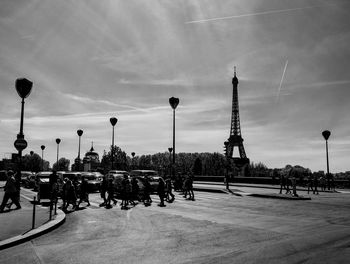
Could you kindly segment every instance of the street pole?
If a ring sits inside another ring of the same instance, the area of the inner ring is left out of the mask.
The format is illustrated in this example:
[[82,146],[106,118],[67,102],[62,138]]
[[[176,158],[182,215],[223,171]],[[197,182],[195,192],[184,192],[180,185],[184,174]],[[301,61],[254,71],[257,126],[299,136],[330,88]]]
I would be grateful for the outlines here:
[[117,118],[113,117],[111,117],[110,120],[110,122],[112,126],[112,141],[111,156],[112,161],[111,162],[111,170],[115,169],[114,168],[114,127],[116,124],[118,120]]
[[326,153],[327,169],[327,182],[328,190],[330,190],[330,181],[329,166],[328,149],[328,140],[331,134],[331,132],[327,130],[323,131],[322,134],[323,136],[326,141]]
[[57,158],[56,167],[56,171],[60,170],[59,169],[59,163],[58,165],[59,157],[59,145],[61,141],[62,140],[58,138],[56,139],[57,147]]
[[42,166],[42,172],[44,169],[44,152],[45,146],[43,145],[41,145],[42,155],[42,164],[41,168]]
[[76,170],[81,171],[81,170],[80,166],[81,167],[80,152],[81,141],[81,137],[83,134],[83,130],[79,129],[78,131],[77,129],[77,134],[79,138],[78,153],[78,169]]
[[178,98],[173,97],[169,98],[169,103],[171,106],[173,110],[173,164],[172,177],[175,178],[175,145],[175,110],[179,103],[179,98]]
[[17,133],[17,138],[14,143],[15,148],[18,150],[19,160],[18,171],[16,175],[16,185],[18,189],[18,196],[20,191],[20,187],[22,160],[22,151],[27,147],[27,143],[25,139],[24,138],[23,130],[24,112],[24,99],[30,95],[33,84],[32,82],[25,78],[18,78],[20,79],[16,79],[15,84],[16,90],[18,94],[22,99],[21,104],[21,110],[20,127],[20,131],[18,135]]

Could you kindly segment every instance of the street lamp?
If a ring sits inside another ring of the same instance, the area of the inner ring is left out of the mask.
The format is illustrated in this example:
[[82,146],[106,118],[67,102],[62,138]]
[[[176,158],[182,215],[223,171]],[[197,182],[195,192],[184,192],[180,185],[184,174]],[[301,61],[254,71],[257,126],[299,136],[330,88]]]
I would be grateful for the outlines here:
[[31,172],[33,172],[33,159],[34,151],[30,151],[31,163],[30,161],[31,165]]
[[326,152],[327,168],[327,180],[328,190],[330,190],[330,182],[329,167],[328,150],[328,138],[330,137],[331,133],[330,131],[326,130],[322,132],[322,134],[324,138],[326,141]]
[[113,117],[111,117],[110,120],[110,122],[112,126],[112,144],[111,155],[112,161],[111,168],[113,171],[114,167],[114,128],[118,120],[117,118]]
[[78,131],[77,129],[77,134],[79,138],[78,153],[78,169],[76,170],[80,171],[81,162],[80,157],[80,149],[81,141],[81,137],[83,134],[83,130],[79,129]]
[[58,165],[59,157],[59,145],[61,141],[61,139],[57,138],[56,137],[57,149],[57,158],[56,167],[56,171],[60,170],[59,169],[59,163]]
[[[173,149],[172,147],[173,153],[173,166],[175,166],[175,110],[179,103],[179,98],[178,98],[173,97],[169,98],[169,103],[173,110]],[[173,175],[172,175],[174,179],[174,176],[175,170],[173,170]]]
[[22,155],[22,151],[27,147],[27,143],[25,139],[24,138],[23,130],[24,108],[24,99],[30,95],[33,84],[32,82],[25,78],[19,78],[15,80],[15,84],[16,90],[18,94],[22,99],[21,104],[21,114],[20,127],[20,131],[18,135],[17,133],[17,138],[14,143],[14,145],[18,152],[19,156],[19,163],[18,172],[16,176],[17,184],[21,183],[20,182],[21,177]]
[[170,177],[172,175],[173,176],[175,176],[171,174],[173,174],[172,171],[173,170],[171,162],[171,154],[173,150],[174,149],[170,147],[168,148],[169,154],[169,168],[170,172],[169,170]]
[[42,170],[43,172],[44,164],[44,153],[45,145],[41,145],[42,155]]
[[134,167],[134,162],[135,152],[133,152],[131,153],[132,157],[132,167],[134,170],[135,165]]

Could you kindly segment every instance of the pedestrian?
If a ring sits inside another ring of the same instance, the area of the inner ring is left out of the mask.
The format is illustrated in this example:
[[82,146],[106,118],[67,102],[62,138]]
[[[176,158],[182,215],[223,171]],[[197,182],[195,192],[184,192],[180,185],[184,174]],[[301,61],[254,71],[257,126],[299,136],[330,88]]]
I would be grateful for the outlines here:
[[117,201],[114,197],[114,189],[113,178],[109,178],[107,186],[108,197],[107,198],[106,208],[112,208],[111,202],[112,200],[114,205],[118,204],[117,203]]
[[54,170],[50,176],[49,180],[50,192],[50,210],[52,210],[53,204],[57,204],[58,189],[57,178],[57,174]]
[[307,182],[308,189],[307,191],[309,195],[310,189],[313,193],[313,177],[311,173],[310,174],[309,172]]
[[139,197],[139,187],[138,182],[136,178],[137,177],[132,177],[131,181],[132,197],[131,199],[134,201],[138,201],[140,200]]
[[175,196],[172,192],[172,185],[171,178],[169,177],[167,177],[165,181],[166,185],[166,201],[170,203],[171,203],[175,200]]
[[144,179],[143,183],[144,185],[144,194],[143,201],[145,206],[147,206],[151,205],[152,201],[151,197],[150,196],[151,188],[151,184],[150,186],[149,180],[147,176],[145,176]]
[[62,188],[61,198],[62,200],[62,207],[61,207],[62,209],[65,208],[66,202],[66,184],[68,179],[66,177],[63,179]]
[[191,173],[189,174],[188,183],[188,188],[189,196],[189,200],[195,201],[193,189],[193,174]]
[[186,198],[187,198],[189,183],[189,176],[187,175],[184,180],[183,183],[182,189],[183,191],[183,197]]
[[165,183],[163,179],[164,178],[159,177],[158,182],[157,192],[159,196],[160,200],[160,204],[159,202],[158,206],[163,207],[167,206],[164,204],[165,194]]
[[100,186],[100,196],[103,200],[103,201],[99,206],[101,207],[106,205],[107,203],[106,195],[108,184],[107,177],[105,176],[104,175],[101,183]]
[[76,207],[76,202],[77,200],[75,188],[73,184],[71,179],[68,178],[67,183],[66,181],[65,192],[65,204],[63,208],[63,211],[67,211],[69,205],[73,205],[72,206],[73,211]]
[[286,181],[285,177],[283,173],[281,173],[280,176],[280,192],[278,193],[282,194],[282,190],[285,189],[286,189]]
[[16,185],[16,181],[14,175],[15,174],[11,171],[10,170],[7,174],[7,179],[6,183],[4,187],[5,194],[4,195],[3,200],[0,206],[0,213],[2,213],[9,199],[16,205],[16,208],[14,209],[21,209],[21,206],[18,199],[18,191]]
[[80,198],[77,207],[78,209],[79,207],[82,202],[86,202],[88,207],[89,205],[90,207],[89,196],[88,183],[84,176],[83,175],[81,179],[80,192]]
[[318,177],[317,173],[314,173],[313,178],[313,185],[314,189],[313,190],[313,194],[317,194],[318,195],[319,193],[317,189],[318,185]]

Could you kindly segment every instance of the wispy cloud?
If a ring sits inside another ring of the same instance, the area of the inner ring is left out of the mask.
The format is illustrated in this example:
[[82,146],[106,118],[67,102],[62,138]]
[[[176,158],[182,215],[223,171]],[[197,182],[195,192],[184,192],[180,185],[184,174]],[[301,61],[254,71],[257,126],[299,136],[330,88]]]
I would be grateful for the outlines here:
[[286,71],[288,64],[288,60],[286,60],[282,75],[279,85],[277,94],[276,98],[276,102],[280,101],[279,100],[281,90],[282,86],[282,85]]
[[314,8],[323,6],[325,5],[314,5],[312,6],[301,7],[295,8],[282,9],[276,10],[272,10],[268,11],[251,13],[238,15],[228,16],[227,16],[212,18],[198,20],[194,20],[185,22],[185,24],[193,24],[200,23],[217,21],[222,20],[232,19],[248,17],[265,15],[281,13],[285,13],[290,12],[297,11],[301,10]]

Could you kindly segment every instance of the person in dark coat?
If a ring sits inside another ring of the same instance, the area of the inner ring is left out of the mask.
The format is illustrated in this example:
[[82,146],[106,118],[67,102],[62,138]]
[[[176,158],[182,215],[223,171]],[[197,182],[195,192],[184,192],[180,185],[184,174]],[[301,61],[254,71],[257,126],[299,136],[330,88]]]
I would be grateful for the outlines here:
[[107,178],[108,177],[104,176],[101,183],[100,188],[100,196],[103,200],[103,201],[99,206],[101,207],[106,205],[107,203],[106,194],[108,186],[108,183]]
[[65,190],[65,200],[66,202],[64,207],[63,208],[63,209],[65,212],[70,204],[71,204],[73,209],[77,208],[76,207],[76,203],[77,199],[76,195],[75,188],[71,180],[69,178],[66,183]]
[[152,200],[150,196],[151,189],[151,185],[150,185],[148,177],[146,176],[144,179],[144,194],[143,201],[145,206],[150,205],[152,202]]
[[87,206],[90,206],[89,197],[88,183],[84,176],[82,176],[80,188],[80,198],[77,206],[79,209],[79,205],[83,202],[87,202]]
[[169,177],[167,177],[165,181],[166,187],[166,201],[171,203],[172,202],[175,200],[175,196],[172,192],[172,185],[171,178]]
[[9,171],[7,177],[7,181],[4,187],[5,194],[4,195],[3,200],[0,206],[0,213],[2,213],[9,199],[11,199],[14,204],[16,205],[16,209],[21,209],[21,206],[18,199],[18,192],[16,184],[16,179],[15,181],[14,175],[12,171]]
[[132,197],[131,199],[134,201],[139,201],[139,187],[138,182],[136,178],[137,177],[133,177],[131,180]]
[[114,205],[118,204],[117,203],[117,201],[114,197],[114,189],[113,178],[110,178],[108,181],[107,189],[108,193],[106,208],[110,208],[112,207],[111,202],[112,200]]
[[158,193],[160,199],[160,203],[157,205],[161,207],[165,207],[166,205],[164,204],[165,194],[165,184],[164,180],[160,177],[158,181],[157,193]]

